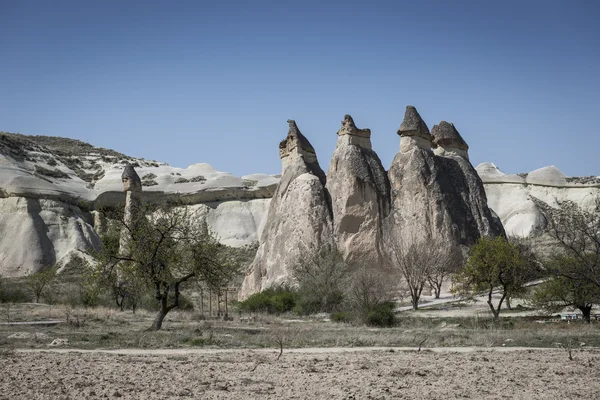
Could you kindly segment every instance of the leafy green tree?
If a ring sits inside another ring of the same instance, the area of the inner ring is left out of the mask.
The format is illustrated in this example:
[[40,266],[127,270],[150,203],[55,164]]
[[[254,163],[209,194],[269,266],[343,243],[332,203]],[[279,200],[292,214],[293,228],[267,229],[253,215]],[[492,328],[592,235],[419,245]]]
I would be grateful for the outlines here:
[[[524,285],[530,280],[532,275],[531,266],[520,252],[517,246],[508,242],[503,236],[493,238],[483,237],[471,248],[468,260],[464,268],[455,275],[453,291],[465,295],[487,295],[487,303],[495,318],[499,317],[502,305],[507,296],[513,297],[525,292]],[[499,291],[502,295],[496,306],[492,300],[494,291]]]
[[554,271],[555,275],[568,279],[588,282],[600,287],[600,195],[594,199],[594,206],[588,210],[583,209],[573,202],[569,201],[557,201],[557,207],[552,207],[538,199],[534,199],[546,218],[548,232],[558,245],[557,254],[561,254],[569,258],[569,262]]
[[28,276],[26,279],[26,284],[29,289],[35,297],[35,302],[39,303],[40,298],[44,295],[49,288],[52,283],[56,278],[56,275],[58,267],[53,265],[52,267],[48,267]]
[[600,304],[600,288],[594,282],[584,279],[573,279],[571,274],[579,268],[586,268],[578,259],[563,255],[556,255],[546,261],[546,267],[551,273],[551,277],[547,280],[536,287],[533,294],[533,305],[543,309],[549,312],[557,312],[561,310],[565,307],[574,307],[578,309],[582,312],[583,318],[588,324],[591,320],[591,311],[593,306]]
[[101,275],[108,278],[111,283],[123,282],[128,286],[152,291],[159,305],[159,309],[150,330],[160,330],[167,313],[180,306],[182,289],[184,285],[199,281],[205,282],[209,285],[216,285],[231,279],[240,269],[236,262],[230,258],[226,246],[221,245],[215,237],[211,234],[202,218],[192,212],[186,207],[177,207],[149,205],[140,210],[142,217],[130,224],[120,219],[121,232],[127,235],[127,240],[121,242],[128,248],[117,248],[108,245],[96,255]]

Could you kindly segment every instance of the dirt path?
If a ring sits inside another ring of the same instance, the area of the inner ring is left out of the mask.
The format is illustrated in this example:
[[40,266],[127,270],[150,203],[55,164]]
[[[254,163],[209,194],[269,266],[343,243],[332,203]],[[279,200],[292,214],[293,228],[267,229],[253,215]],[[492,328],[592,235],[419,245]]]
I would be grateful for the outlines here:
[[275,349],[247,350],[194,349],[176,349],[156,350],[136,349],[83,351],[74,349],[26,350],[2,353],[0,363],[0,399],[84,399],[107,398],[140,399],[409,399],[595,399],[600,391],[600,349],[575,350],[571,361],[564,350],[504,348],[443,348],[420,352],[386,348],[319,348],[284,350],[283,356],[277,361]]
[[[26,353],[37,353],[42,352],[63,353],[97,353],[131,355],[188,355],[219,354],[236,353],[246,351],[254,353],[279,353],[274,348],[252,349],[190,348],[156,349],[139,349],[135,348],[113,349],[87,349],[65,348],[50,348],[48,349],[16,349],[15,352]],[[315,348],[296,348],[284,349],[284,353],[311,354],[347,353],[397,351],[406,352],[417,352],[419,348],[413,347],[317,347]],[[420,351],[426,352],[445,353],[499,352],[532,351],[556,351],[556,348],[512,347],[446,347],[424,348]]]

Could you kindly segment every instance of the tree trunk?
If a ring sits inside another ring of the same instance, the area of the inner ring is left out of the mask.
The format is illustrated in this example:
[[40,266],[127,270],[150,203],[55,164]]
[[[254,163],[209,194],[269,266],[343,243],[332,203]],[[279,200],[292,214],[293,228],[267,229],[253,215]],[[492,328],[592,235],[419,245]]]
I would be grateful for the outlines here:
[[491,310],[494,317],[494,318],[498,318],[500,312],[501,306],[506,296],[504,293],[499,303],[497,308],[495,308],[493,304],[492,299],[493,288],[492,287],[488,293],[488,300],[487,302]]
[[212,290],[209,289],[209,318],[212,318]]
[[506,298],[506,306],[508,310],[512,310],[512,307],[510,303],[510,298],[508,295]]
[[156,315],[152,325],[149,330],[152,331],[157,331],[161,329],[163,321],[166,316],[168,311],[163,310],[162,306],[161,308]]
[[228,311],[227,298],[227,294],[228,290],[226,287],[225,294],[225,320],[228,320]]
[[442,282],[438,283],[440,284],[437,283],[434,285],[435,299],[439,299],[441,294],[441,290]]
[[221,298],[220,289],[218,289],[217,294],[217,315],[220,319],[221,315],[222,317],[221,312]]
[[200,290],[200,304],[201,314],[204,318],[204,298],[203,293],[204,295],[204,291],[201,287]]
[[591,312],[592,306],[577,306],[578,309],[582,312],[583,316],[583,320],[587,323],[591,323]]

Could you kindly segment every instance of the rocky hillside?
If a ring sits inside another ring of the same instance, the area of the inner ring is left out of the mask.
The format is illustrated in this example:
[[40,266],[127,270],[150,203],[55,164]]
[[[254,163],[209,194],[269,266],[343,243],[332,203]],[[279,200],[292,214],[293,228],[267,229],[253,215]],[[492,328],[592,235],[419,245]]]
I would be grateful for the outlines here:
[[528,173],[516,174],[505,174],[492,163],[481,163],[476,169],[484,184],[489,206],[494,210],[501,219],[507,234],[511,236],[531,237],[543,233],[545,228],[545,220],[541,212],[531,197],[539,199],[551,205],[555,205],[557,200],[562,201],[569,200],[587,209],[593,207],[595,198],[600,196],[600,176],[580,177],[568,177],[554,166],[544,167]]
[[129,157],[120,153],[71,139],[4,133],[0,134],[0,249],[0,276],[22,276],[58,262],[64,262],[80,250],[97,247],[100,243],[96,210],[101,207],[123,205],[125,200],[121,178],[124,164],[134,165],[142,179],[144,200],[167,199],[199,208],[214,232],[228,245],[241,246],[257,241],[264,223],[268,205],[279,180],[278,177],[261,174],[238,177],[216,170],[207,164],[195,164],[185,169],[172,167],[165,163]]
[[[99,246],[97,209],[106,206],[123,206],[125,199],[120,176],[126,163],[133,165],[142,179],[144,200],[171,199],[200,209],[214,232],[228,245],[239,246],[257,242],[261,236],[271,208],[301,213],[296,203],[286,204],[285,194],[294,189],[297,194],[309,187],[325,196],[328,209],[319,219],[331,217],[330,229],[345,255],[359,264],[372,259],[377,264],[381,263],[380,237],[384,220],[394,209],[390,193],[397,189],[390,185],[388,174],[370,145],[370,130],[357,128],[347,115],[338,134],[338,144],[329,164],[327,179],[306,137],[292,134],[279,146],[283,165],[295,165],[279,186],[280,177],[261,174],[238,177],[216,170],[207,164],[196,164],[184,169],[172,167],[165,163],[130,157],[112,150],[95,147],[83,142],[66,138],[0,133],[0,276],[22,276],[58,262],[64,262],[80,250]],[[544,230],[544,219],[531,198],[536,197],[551,204],[558,200],[572,200],[585,207],[592,204],[593,197],[600,195],[600,177],[569,178],[554,167],[546,167],[526,174],[505,175],[494,164],[485,163],[475,167],[485,189],[488,205],[501,219],[507,234],[522,236],[536,235]],[[468,170],[468,147],[448,123],[442,122],[432,129],[434,153],[445,157],[437,169],[451,168],[456,172]],[[422,134],[405,134],[407,145],[422,143]],[[397,174],[400,163],[393,163],[394,182],[411,177],[403,172]],[[302,151],[304,166],[299,164],[294,151]],[[280,228],[271,222],[266,230],[273,232]],[[477,192],[475,188],[464,192],[464,196]],[[305,206],[310,209],[313,195]],[[301,229],[288,223],[290,229]]]

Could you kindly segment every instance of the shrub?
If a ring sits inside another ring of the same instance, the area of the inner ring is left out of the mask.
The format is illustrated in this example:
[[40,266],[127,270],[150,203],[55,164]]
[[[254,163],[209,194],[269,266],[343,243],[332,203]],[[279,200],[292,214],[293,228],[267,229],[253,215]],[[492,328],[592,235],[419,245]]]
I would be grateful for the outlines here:
[[204,176],[200,175],[198,176],[194,176],[196,177],[191,178],[191,182],[205,182],[206,180],[206,178]]
[[35,168],[35,172],[41,175],[47,176],[48,177],[57,178],[70,179],[70,176],[66,173],[58,169],[49,169],[36,165]]
[[293,310],[298,300],[298,294],[289,288],[285,287],[277,287],[273,288],[269,288],[259,293],[254,294],[244,301],[238,303],[239,310],[250,312],[265,312],[275,314],[287,312]]
[[243,179],[242,182],[242,186],[246,188],[248,188],[256,186],[258,183],[258,181],[256,180]]
[[396,321],[396,318],[394,312],[394,303],[390,302],[375,305],[367,315],[367,319],[366,321],[367,325],[373,326],[390,327],[394,325]]
[[353,312],[347,311],[343,311],[339,312],[336,312],[331,314],[331,320],[335,322],[348,323],[349,323],[353,322],[356,318],[355,314]]
[[142,186],[154,186],[159,184],[156,181],[152,180],[143,180],[142,182]]
[[178,178],[173,182],[176,184],[182,183],[186,183],[190,181],[189,180],[185,178],[181,177],[179,178]]
[[150,173],[145,175],[140,179],[145,180],[152,180],[156,178],[157,178],[157,174],[156,176],[154,173]]

